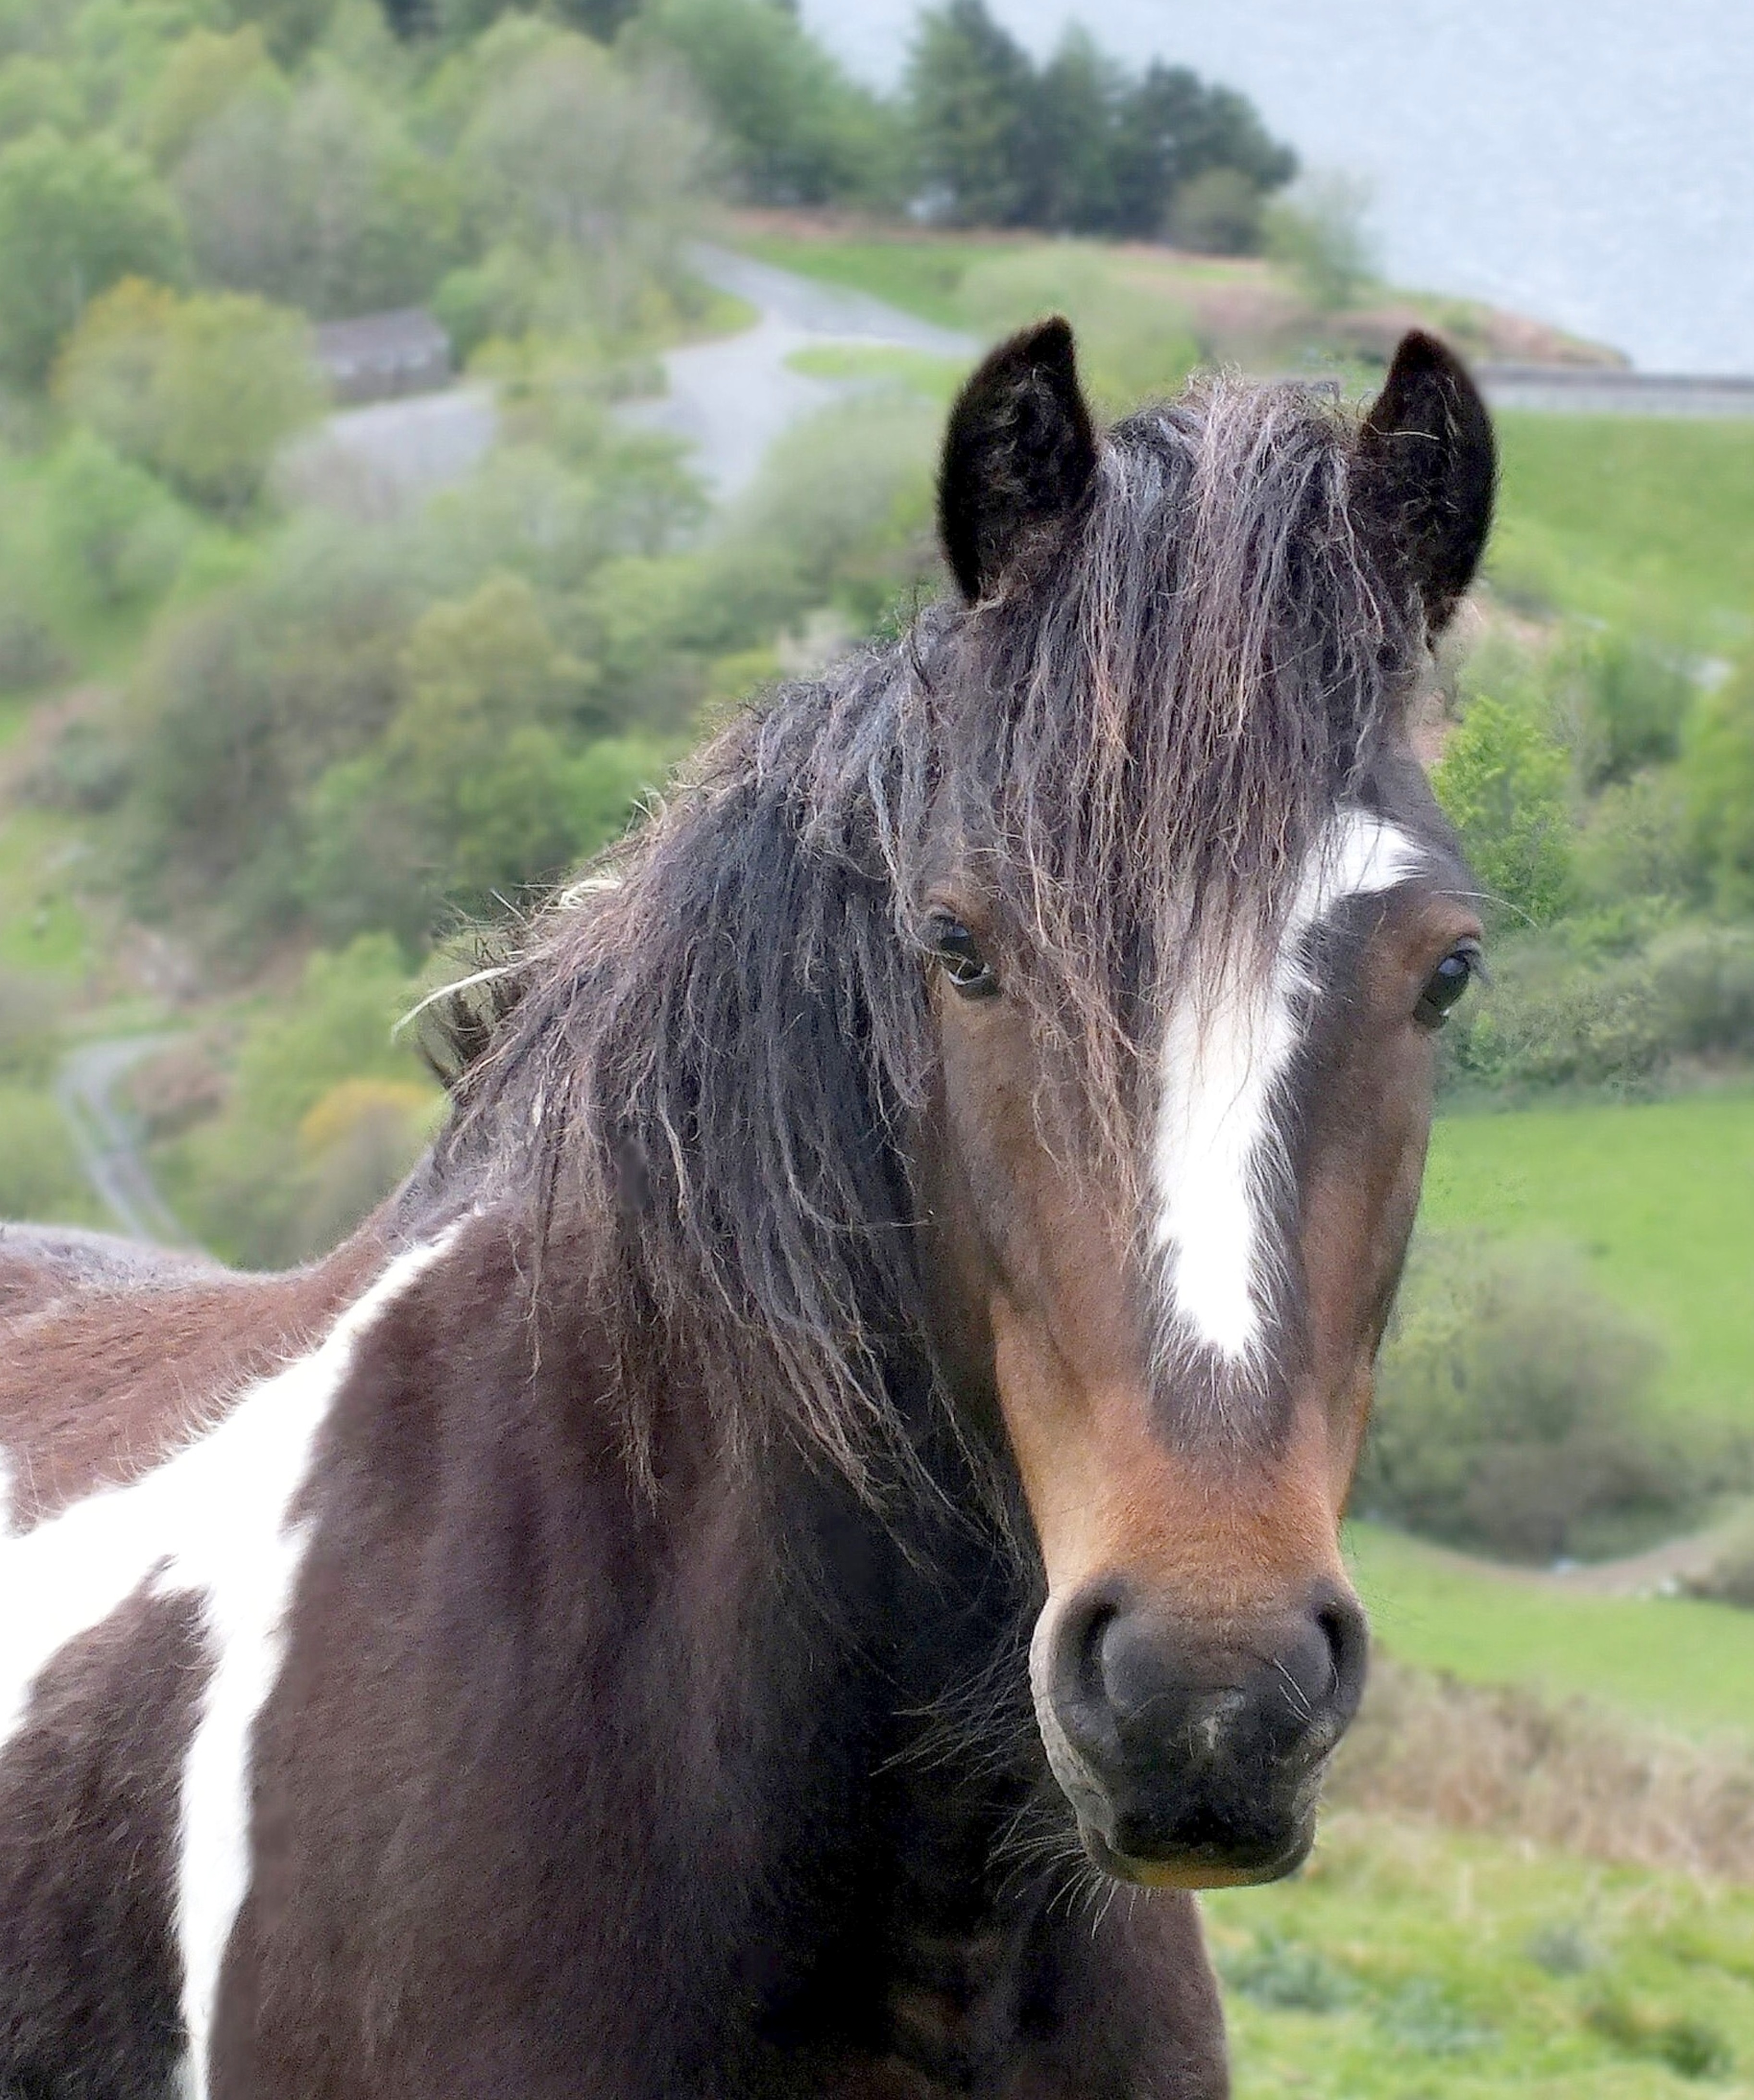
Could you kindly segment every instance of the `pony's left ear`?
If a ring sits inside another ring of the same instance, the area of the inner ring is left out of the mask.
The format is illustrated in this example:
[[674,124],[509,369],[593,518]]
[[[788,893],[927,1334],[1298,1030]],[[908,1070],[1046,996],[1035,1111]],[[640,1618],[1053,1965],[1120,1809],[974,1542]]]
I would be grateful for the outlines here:
[[971,604],[988,595],[1028,545],[1063,523],[1084,493],[1095,465],[1098,451],[1092,421],[1078,385],[1072,329],[1065,320],[1056,317],[1015,336],[993,351],[965,384],[950,417],[939,479],[939,521],[943,550],[965,599]]
[[1447,624],[1475,574],[1490,530],[1496,477],[1496,448],[1487,406],[1461,362],[1436,338],[1416,330],[1403,339],[1381,393],[1365,418],[1358,442],[1356,483],[1364,518],[1409,567],[1423,603],[1429,629],[1434,633]]

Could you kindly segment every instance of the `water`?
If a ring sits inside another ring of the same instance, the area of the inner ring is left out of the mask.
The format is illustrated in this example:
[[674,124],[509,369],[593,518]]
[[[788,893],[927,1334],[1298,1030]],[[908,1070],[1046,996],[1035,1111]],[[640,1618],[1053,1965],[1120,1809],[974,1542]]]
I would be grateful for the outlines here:
[[[1754,373],[1754,0],[1096,0],[1079,10],[1060,0],[989,0],[998,18],[1039,54],[1055,42],[1069,11],[1086,21],[1103,44],[1135,64],[1160,55],[1243,88],[1310,165],[1355,171],[1375,186],[1372,218],[1386,273],[1397,282],[1482,297],[1616,346],[1646,369]],[[810,24],[863,76],[888,84],[901,66],[916,0],[802,0]]]

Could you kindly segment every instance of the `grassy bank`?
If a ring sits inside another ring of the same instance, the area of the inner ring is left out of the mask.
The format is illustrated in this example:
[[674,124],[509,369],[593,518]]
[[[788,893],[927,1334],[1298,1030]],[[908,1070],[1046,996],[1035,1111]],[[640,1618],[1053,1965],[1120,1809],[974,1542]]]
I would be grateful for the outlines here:
[[1754,419],[1721,421],[1678,417],[1580,417],[1504,412],[1496,417],[1503,460],[1502,495],[1488,572],[1501,589],[1529,601],[1693,642],[1745,647],[1754,621]]
[[1699,1736],[1727,1732],[1754,1742],[1754,1613],[1677,1598],[1611,1597],[1574,1592],[1509,1569],[1501,1572],[1453,1555],[1382,1527],[1358,1521],[1347,1526],[1347,1551],[1377,1639],[1400,1660],[1479,1684],[1524,1683],[1553,1696],[1581,1696],[1634,1719]]
[[1443,1118],[1434,1131],[1421,1219],[1438,1229],[1470,1229],[1509,1238],[1564,1238],[1582,1249],[1598,1282],[1620,1304],[1659,1329],[1669,1353],[1656,1398],[1674,1421],[1746,1431],[1754,1397],[1754,1292],[1749,1289],[1749,1249],[1754,1246],[1754,1095],[1703,1094],[1655,1102],[1549,1107]]
[[1754,1891],[1720,1890],[1681,1877],[1624,1870],[1377,1815],[1332,1814],[1310,1867],[1277,1888],[1221,1893],[1203,1899],[1214,1949],[1227,1981],[1238,2100],[1668,2100],[1690,2092],[1754,2092]]

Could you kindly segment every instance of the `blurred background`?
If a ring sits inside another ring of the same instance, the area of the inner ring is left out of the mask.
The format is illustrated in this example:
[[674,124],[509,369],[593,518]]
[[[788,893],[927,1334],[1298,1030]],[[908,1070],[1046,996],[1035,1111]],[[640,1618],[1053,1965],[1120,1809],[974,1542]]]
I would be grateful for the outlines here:
[[1740,0],[1492,0],[1380,8],[1357,0],[1110,1],[1078,18],[1059,0],[564,0],[540,13],[483,0],[0,0],[0,1213],[108,1226],[275,1265],[327,1248],[396,1183],[434,1128],[441,1095],[394,1021],[626,823],[703,729],[752,690],[904,624],[941,583],[930,529],[932,457],[946,402],[983,344],[1049,309],[1074,317],[1092,391],[1112,411],[1217,363],[1368,390],[1408,324],[1434,327],[1470,357],[1499,411],[1505,473],[1497,540],[1420,735],[1439,794],[1495,899],[1494,986],[1452,1027],[1425,1211],[1349,1532],[1380,1653],[1319,1852],[1293,1883],[1209,1899],[1244,2098],[1754,2093],[1754,16]]

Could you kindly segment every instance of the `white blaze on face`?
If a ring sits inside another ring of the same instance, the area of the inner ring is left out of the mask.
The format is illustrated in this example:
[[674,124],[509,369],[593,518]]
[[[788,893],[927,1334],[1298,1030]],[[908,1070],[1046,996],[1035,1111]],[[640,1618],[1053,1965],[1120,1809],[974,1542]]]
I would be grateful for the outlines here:
[[1197,966],[1169,1014],[1162,1049],[1152,1167],[1157,1209],[1152,1245],[1165,1264],[1170,1308],[1176,1326],[1198,1343],[1240,1365],[1258,1355],[1275,1253],[1269,1225],[1290,1167],[1273,1119],[1276,1094],[1298,1046],[1304,998],[1312,989],[1302,970],[1302,945],[1308,933],[1348,899],[1389,890],[1415,873],[1422,858],[1421,848],[1397,827],[1365,810],[1341,810],[1307,862],[1276,955],[1229,952]]

